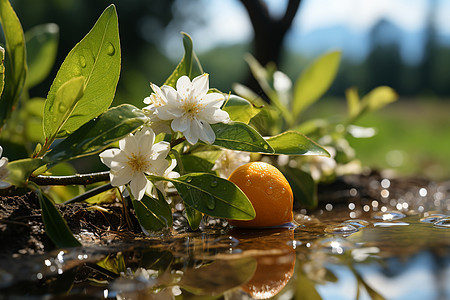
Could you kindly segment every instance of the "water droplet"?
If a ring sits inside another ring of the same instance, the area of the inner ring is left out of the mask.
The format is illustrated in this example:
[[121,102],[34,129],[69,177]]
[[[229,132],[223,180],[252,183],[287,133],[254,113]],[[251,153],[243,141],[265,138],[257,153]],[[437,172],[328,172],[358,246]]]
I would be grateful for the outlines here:
[[224,237],[220,237],[214,240],[213,243],[214,245],[223,246],[228,248],[230,247],[232,248],[237,246],[240,242],[239,240],[231,236],[222,236]]
[[450,230],[450,218],[448,215],[447,217],[441,218],[435,222],[434,221],[434,226],[440,228],[449,228]]
[[218,186],[218,182],[215,180],[213,180],[210,184],[211,188],[212,186],[213,188]]
[[269,148],[270,147],[266,144],[264,144],[263,148],[264,146],[264,149],[268,150]]
[[192,177],[188,177],[187,179],[186,177],[186,182],[190,183],[191,181],[192,183]]
[[378,227],[385,227],[402,226],[407,226],[411,224],[404,222],[378,222],[373,224],[375,225],[373,226]]
[[433,215],[426,217],[421,218],[420,221],[421,222],[426,223],[430,223],[432,224],[445,217],[446,217],[446,215],[438,214],[433,214]]
[[251,185],[251,181],[249,180],[247,180],[245,184],[246,186],[250,186]]
[[272,195],[273,193],[273,189],[274,188],[270,187],[265,190],[265,191],[268,195]]
[[331,226],[326,227],[324,231],[328,233],[335,234],[350,234],[358,231],[358,228],[350,224],[341,224],[337,225]]
[[406,215],[402,213],[394,211],[386,211],[384,212],[378,212],[373,215],[374,220],[375,219],[379,219],[384,221],[388,221],[397,220],[405,217]]
[[79,61],[82,68],[85,68],[86,66],[86,60],[84,56],[82,55],[79,56]]
[[350,220],[347,220],[342,223],[353,225],[351,226],[353,226],[359,229],[365,227],[369,226],[371,223],[365,220],[359,219]]
[[63,113],[67,111],[67,107],[64,103],[60,103],[58,106],[58,109],[60,113]]
[[281,194],[285,194],[286,191],[284,187],[283,189],[282,187]]
[[208,209],[213,210],[214,210],[216,206],[216,202],[214,198],[211,196],[208,198],[207,199],[206,204]]
[[107,53],[109,56],[113,56],[115,53],[115,48],[112,43],[108,42],[107,49]]

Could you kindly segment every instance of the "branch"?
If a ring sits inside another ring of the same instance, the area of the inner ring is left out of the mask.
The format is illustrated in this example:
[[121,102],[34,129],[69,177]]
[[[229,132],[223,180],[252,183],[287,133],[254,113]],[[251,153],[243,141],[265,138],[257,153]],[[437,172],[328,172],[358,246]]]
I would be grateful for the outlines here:
[[114,187],[109,183],[104,185],[103,185],[90,190],[67,201],[64,202],[63,205],[71,204],[72,203],[81,202],[96,195],[111,189]]
[[109,175],[109,171],[105,171],[107,172],[103,172],[84,174],[79,174],[68,176],[46,176],[40,175],[35,177],[31,177],[29,180],[39,185],[86,185],[99,182],[105,181],[109,181],[110,179]]

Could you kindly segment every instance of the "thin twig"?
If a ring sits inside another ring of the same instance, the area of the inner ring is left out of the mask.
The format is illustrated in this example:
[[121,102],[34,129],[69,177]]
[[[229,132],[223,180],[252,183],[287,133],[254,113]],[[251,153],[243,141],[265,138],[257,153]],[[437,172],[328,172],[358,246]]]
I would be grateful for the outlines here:
[[85,174],[79,174],[67,176],[49,176],[39,175],[35,177],[32,177],[29,179],[39,185],[86,185],[99,182],[106,181],[110,180],[109,174],[109,170],[104,172],[93,173]]

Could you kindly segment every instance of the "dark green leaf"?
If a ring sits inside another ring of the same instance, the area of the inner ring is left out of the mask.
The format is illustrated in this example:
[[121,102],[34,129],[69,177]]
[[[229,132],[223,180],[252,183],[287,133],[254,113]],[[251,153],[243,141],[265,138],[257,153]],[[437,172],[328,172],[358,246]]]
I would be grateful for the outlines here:
[[186,215],[190,228],[195,231],[196,230],[198,229],[202,219],[203,214],[199,211],[190,207],[189,205],[185,204],[185,209]]
[[220,146],[228,149],[251,152],[264,153],[273,153],[274,151],[269,143],[254,129],[248,125],[244,123],[240,122],[231,122],[227,124],[222,123],[212,124],[211,126],[215,133],[216,137],[215,141],[212,145]]
[[226,104],[222,109],[229,114],[231,120],[236,121],[242,122],[248,124],[253,117],[260,112],[261,108],[257,108],[251,103],[245,99],[235,95],[231,95],[227,100]]
[[189,173],[192,172],[203,172],[210,173],[213,171],[211,171],[214,165],[215,164],[205,159],[195,155],[183,155],[181,158],[185,171]]
[[168,78],[164,84],[171,86],[175,88],[177,80],[181,77],[185,75],[191,77],[194,73],[199,75],[203,73],[203,70],[197,57],[193,49],[193,43],[191,37],[186,33],[182,32],[183,40],[183,45],[185,50],[185,54],[173,72]]
[[184,202],[192,208],[208,215],[216,217],[241,220],[252,220],[255,216],[255,212],[251,203],[246,196],[236,185],[229,181],[211,174],[203,173],[192,173],[175,179],[170,179],[178,191]]
[[157,270],[161,272],[165,271],[169,268],[172,263],[174,256],[169,250],[165,250],[153,249],[149,248],[147,249],[143,249],[142,255],[139,261],[139,266],[146,269]]
[[[220,295],[227,291],[243,284],[250,280],[256,271],[257,263],[253,257],[246,257],[242,258],[229,260],[217,260],[209,265],[199,268],[192,268],[187,270],[178,284],[182,287],[191,292],[198,295]],[[216,275],[220,273],[220,277]]]
[[10,183],[16,186],[24,186],[28,180],[28,179],[33,172],[40,167],[45,165],[47,163],[43,160],[38,158],[34,159],[29,158],[29,159],[16,160],[8,163],[7,168],[8,166],[9,174],[6,180]]
[[0,128],[2,127],[16,105],[18,101],[24,85],[27,71],[26,59],[25,40],[23,31],[19,20],[8,0],[0,0],[0,21],[5,39],[6,43],[5,77],[4,91],[1,95],[0,102]]
[[309,66],[305,69],[295,83],[293,105],[292,109],[294,117],[294,119],[298,119],[299,114],[316,101],[328,90],[335,78],[337,73],[341,57],[341,51],[334,51],[321,56],[317,59]]
[[42,217],[44,224],[46,233],[53,242],[58,248],[62,248],[73,247],[81,246],[81,243],[74,237],[69,228],[65,220],[60,214],[53,203],[45,194],[40,191],[40,189],[35,189],[38,196],[42,212]]
[[79,77],[75,77],[62,84],[56,93],[52,103],[45,102],[43,121],[44,135],[49,144],[52,143],[58,133],[70,117],[76,108],[79,101],[83,96],[85,88],[85,79],[84,75]]
[[62,161],[95,153],[100,151],[113,142],[121,139],[141,126],[145,123],[145,115],[138,109],[131,105],[125,104],[108,110],[97,118],[85,124],[64,140],[57,145],[49,152],[44,157],[46,161],[55,164]]
[[330,157],[330,154],[322,147],[316,143],[305,136],[295,131],[288,131],[269,138],[268,137],[267,142],[271,145],[275,152],[275,154],[298,155],[318,155]]
[[171,226],[172,224],[172,212],[170,206],[164,198],[158,199],[152,197],[146,195],[140,200],[132,200],[132,203],[135,210],[136,216],[140,224],[145,230],[150,231],[158,231]]
[[316,208],[318,203],[317,192],[317,185],[311,176],[311,175],[297,168],[286,167],[281,169],[282,173],[284,174],[290,185],[292,189],[294,196],[295,201],[299,201],[302,207],[310,209]]
[[59,28],[56,24],[51,23],[36,26],[25,33],[27,56],[27,63],[29,71],[26,81],[27,87],[32,87],[42,82],[49,74],[55,62],[58,48]]
[[56,94],[60,87],[69,80],[75,77],[83,76],[86,78],[85,85],[86,86],[84,94],[70,117],[62,128],[59,137],[63,137],[74,131],[88,121],[104,112],[110,105],[114,97],[120,71],[120,47],[117,14],[114,5],[110,5],[102,14],[92,29],[69,53],[62,64],[50,89],[47,99],[45,108],[46,112],[54,105]]

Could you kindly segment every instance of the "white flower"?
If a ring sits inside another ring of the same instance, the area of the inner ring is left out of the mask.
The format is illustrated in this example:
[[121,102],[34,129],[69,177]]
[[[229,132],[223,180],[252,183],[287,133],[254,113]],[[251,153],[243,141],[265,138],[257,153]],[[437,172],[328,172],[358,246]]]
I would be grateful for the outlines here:
[[216,162],[212,169],[213,171],[216,170],[219,172],[219,176],[223,178],[228,178],[234,170],[240,166],[250,162],[250,154],[246,152],[237,151],[225,149],[219,158]]
[[131,134],[118,142],[120,149],[114,148],[103,151],[100,155],[101,161],[110,168],[110,178],[112,186],[122,186],[129,183],[131,192],[135,199],[141,200],[145,192],[147,187],[150,183],[145,176],[145,174],[161,176],[165,174],[169,162],[165,159],[170,149],[170,144],[166,142],[161,142],[154,144],[155,135],[151,128],[144,128],[135,135]]
[[142,109],[144,113],[148,118],[150,123],[149,125],[157,135],[163,132],[166,133],[171,133],[170,127],[169,125],[169,121],[165,120],[161,120],[155,113],[155,109],[163,105],[167,104],[167,100],[166,94],[176,92],[174,89],[164,85],[161,89],[157,86],[151,83],[150,85],[154,92],[150,96],[145,98],[143,102],[149,105]]
[[225,99],[223,95],[219,93],[208,93],[209,87],[209,81],[208,74],[204,74],[195,78],[191,81],[187,76],[183,76],[178,79],[176,86],[176,90],[168,86],[164,86],[159,90],[154,90],[156,95],[152,101],[157,97],[158,104],[153,105],[152,109],[157,117],[161,120],[172,120],[171,124],[171,128],[175,131],[183,133],[187,141],[191,144],[197,143],[199,139],[209,144],[213,143],[215,139],[215,134],[210,125],[221,122],[226,123],[230,120],[227,112],[220,109]]
[[[154,198],[158,198],[158,193],[157,195],[156,187],[165,197],[166,193],[166,188],[170,183],[171,182],[159,181],[154,184],[150,184],[147,186],[146,193],[153,196]],[[162,175],[163,177],[170,178],[177,178],[181,175],[177,172],[172,170],[176,167],[176,159],[172,159],[171,165],[166,169]]]
[[[0,160],[0,189],[2,189],[7,188],[11,186],[10,184],[1,180],[7,177],[9,173],[9,171],[7,168],[8,160],[6,157],[2,157]],[[3,151],[3,149],[0,145],[0,156],[1,158]]]

